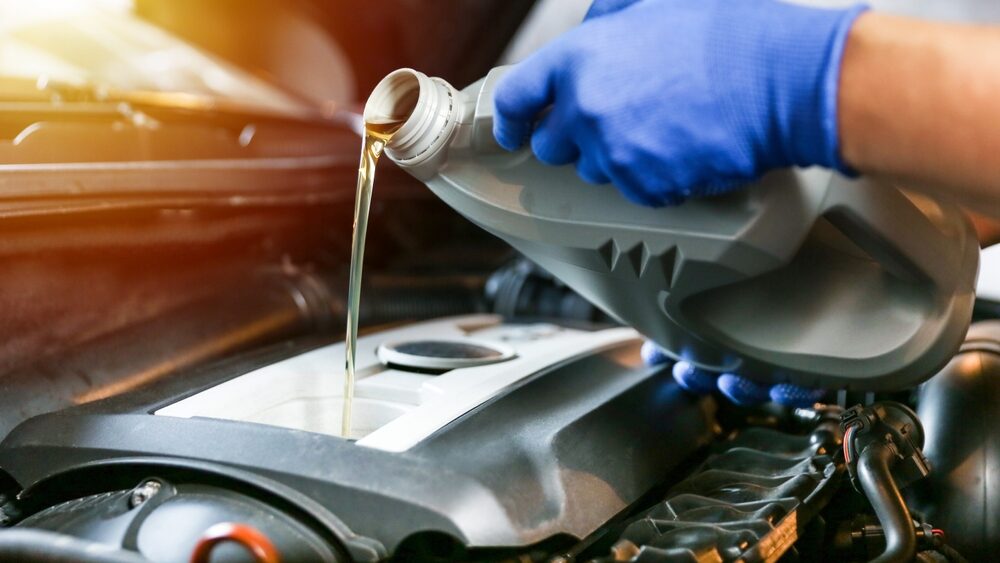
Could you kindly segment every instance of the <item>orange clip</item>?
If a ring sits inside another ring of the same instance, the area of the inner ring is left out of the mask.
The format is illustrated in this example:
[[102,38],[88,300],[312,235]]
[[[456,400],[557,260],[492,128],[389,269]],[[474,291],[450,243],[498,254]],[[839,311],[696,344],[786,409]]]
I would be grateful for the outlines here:
[[243,524],[223,522],[209,527],[200,538],[191,554],[190,563],[209,563],[211,554],[215,547],[221,543],[228,542],[238,543],[248,550],[255,558],[258,563],[280,563],[280,555],[269,538],[255,528]]

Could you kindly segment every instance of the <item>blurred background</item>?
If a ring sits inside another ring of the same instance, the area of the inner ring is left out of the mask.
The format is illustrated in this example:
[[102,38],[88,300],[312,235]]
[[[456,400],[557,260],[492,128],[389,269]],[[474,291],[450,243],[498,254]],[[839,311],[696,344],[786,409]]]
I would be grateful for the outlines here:
[[[106,397],[235,352],[300,338],[338,339],[342,334],[360,125],[359,110],[373,85],[391,70],[409,65],[463,87],[497,64],[517,60],[582,19],[590,0],[396,0],[392,2],[295,0],[0,0],[0,311],[0,392],[13,399],[0,413],[0,435],[32,414]],[[361,329],[409,320],[477,311],[520,313],[540,302],[583,319],[597,316],[593,309],[442,204],[417,182],[384,162],[380,170],[372,208],[361,315]]]

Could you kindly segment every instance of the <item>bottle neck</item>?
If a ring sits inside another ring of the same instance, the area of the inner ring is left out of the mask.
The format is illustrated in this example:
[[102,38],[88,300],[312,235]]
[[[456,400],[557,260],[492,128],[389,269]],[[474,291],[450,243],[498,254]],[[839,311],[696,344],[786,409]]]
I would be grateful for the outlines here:
[[390,120],[403,120],[403,124],[389,141],[386,147],[386,154],[401,167],[415,167],[433,158],[447,143],[458,120],[458,92],[446,82],[438,78],[431,78],[413,69],[400,69],[386,76],[374,89],[365,106],[364,115],[365,122],[376,122]]

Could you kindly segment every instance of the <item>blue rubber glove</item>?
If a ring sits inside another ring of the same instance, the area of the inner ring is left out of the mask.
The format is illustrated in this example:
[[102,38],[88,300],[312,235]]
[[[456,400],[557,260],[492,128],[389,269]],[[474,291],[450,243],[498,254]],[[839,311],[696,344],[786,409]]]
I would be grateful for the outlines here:
[[584,18],[585,21],[611,13],[619,11],[637,2],[639,0],[594,0]]
[[[771,401],[788,407],[810,407],[825,396],[826,391],[821,389],[811,389],[785,383],[768,386],[731,373],[717,374],[698,368],[685,361],[677,361],[672,368],[673,377],[682,388],[697,394],[708,394],[717,390],[734,403],[743,406],[751,406]],[[656,365],[675,361],[668,356],[654,342],[646,341],[641,348],[642,359],[648,365]]]
[[500,146],[513,151],[529,139],[537,159],[555,165],[575,163],[580,177],[595,184],[613,182],[629,200],[652,206],[677,204],[692,196],[706,196],[728,192],[777,167],[819,165],[849,172],[840,160],[837,124],[837,92],[840,64],[847,33],[863,6],[841,10],[819,9],[766,0],[602,0],[595,4],[585,21],[510,70],[495,90],[494,134]]

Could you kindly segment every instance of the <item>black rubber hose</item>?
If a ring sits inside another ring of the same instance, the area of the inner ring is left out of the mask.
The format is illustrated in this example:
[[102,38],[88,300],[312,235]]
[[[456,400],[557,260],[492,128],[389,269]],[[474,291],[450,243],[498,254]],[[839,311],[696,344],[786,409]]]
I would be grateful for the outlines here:
[[961,554],[956,550],[950,546],[942,543],[936,547],[936,550],[946,557],[950,563],[969,563],[969,561]]
[[869,445],[859,456],[857,464],[857,476],[863,490],[873,508],[882,527],[886,543],[886,549],[880,556],[872,560],[872,563],[910,563],[916,555],[916,536],[911,516],[890,471],[890,463],[895,455],[894,450],[888,445],[876,442]]
[[121,550],[104,545],[54,532],[35,529],[15,529],[0,530],[0,561],[14,561],[28,563],[149,563],[149,560],[136,553]]

